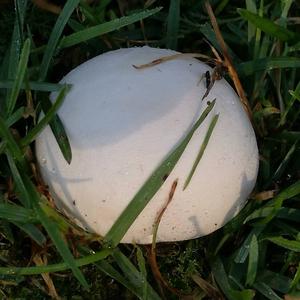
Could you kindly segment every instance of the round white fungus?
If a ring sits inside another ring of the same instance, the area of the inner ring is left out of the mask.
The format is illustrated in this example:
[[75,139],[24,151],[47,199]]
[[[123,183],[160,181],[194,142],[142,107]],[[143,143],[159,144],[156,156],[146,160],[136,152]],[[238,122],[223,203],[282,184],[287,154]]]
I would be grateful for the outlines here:
[[[207,106],[207,102],[216,99],[216,104],[202,125],[198,128],[177,164],[164,183],[124,236],[122,243],[151,243],[155,220],[168,199],[169,193],[173,182],[178,178],[178,183],[173,199],[163,215],[157,234],[157,242],[186,240],[206,235],[221,227],[238,213],[244,205],[256,181],[258,166],[258,153],[255,135],[248,118],[237,95],[224,79],[216,81],[207,97],[201,100],[206,91],[206,79],[199,80],[208,69],[211,73],[211,67],[195,59],[181,57],[154,66],[138,70],[133,67],[176,52],[169,50],[146,47],[115,50],[98,56],[80,65],[64,77],[62,81],[73,85],[58,113],[64,125],[70,141],[73,157],[70,166],[64,159],[49,126],[42,132],[36,142],[36,153],[42,175],[59,208],[84,228],[104,236],[143,184],[166,157],[182,140]],[[184,183],[194,163],[212,118],[219,113],[219,118],[203,155],[187,188],[183,190]]]

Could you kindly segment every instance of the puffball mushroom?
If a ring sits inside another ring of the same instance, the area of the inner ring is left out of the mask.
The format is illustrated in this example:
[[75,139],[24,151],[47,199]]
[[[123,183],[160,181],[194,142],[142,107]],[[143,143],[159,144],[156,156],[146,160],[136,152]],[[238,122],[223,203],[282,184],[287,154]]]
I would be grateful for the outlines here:
[[[199,81],[202,75],[212,68],[193,58],[180,57],[148,68],[137,70],[133,66],[147,63],[162,56],[171,55],[178,52],[170,50],[145,47],[137,47],[112,51],[98,56],[82,64],[65,76],[61,82],[73,85],[58,113],[64,125],[70,141],[73,157],[70,165],[65,161],[49,127],[44,130],[36,140],[36,153],[41,173],[58,207],[73,220],[86,229],[104,236],[144,183],[165,158],[182,140],[207,106],[207,102],[216,99],[216,104],[202,125],[197,129],[178,162],[161,187],[129,229],[122,240],[123,243],[135,243],[146,244],[152,242],[153,226],[158,215],[167,200],[173,182],[178,178],[178,183],[173,199],[162,216],[157,235],[157,242],[178,241],[196,238],[210,233],[221,227],[236,215],[244,205],[256,181],[258,166],[258,152],[254,131],[236,93],[224,79],[216,82],[205,100],[200,101],[206,90],[205,80]],[[215,114],[219,114],[219,118],[203,155],[187,188],[183,189],[184,183],[194,163],[212,118]]]

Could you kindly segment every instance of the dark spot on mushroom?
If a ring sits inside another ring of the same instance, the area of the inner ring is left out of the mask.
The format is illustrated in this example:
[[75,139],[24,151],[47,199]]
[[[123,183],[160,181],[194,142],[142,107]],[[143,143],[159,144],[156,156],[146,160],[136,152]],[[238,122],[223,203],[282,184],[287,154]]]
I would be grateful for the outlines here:
[[217,226],[219,224],[216,223],[213,225]]
[[72,203],[75,207],[76,205],[76,203],[74,199],[72,202]]
[[85,217],[87,217],[87,214],[85,214]]
[[104,203],[107,201],[104,199],[101,201]]
[[194,64],[190,63],[189,66],[192,66]]
[[162,178],[163,182],[168,178],[169,174],[165,174]]

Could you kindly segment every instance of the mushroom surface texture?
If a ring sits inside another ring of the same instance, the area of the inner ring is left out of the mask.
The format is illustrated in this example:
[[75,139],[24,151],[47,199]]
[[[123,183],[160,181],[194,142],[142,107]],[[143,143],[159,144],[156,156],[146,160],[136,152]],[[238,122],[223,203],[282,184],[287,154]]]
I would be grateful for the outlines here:
[[[155,220],[167,201],[173,182],[178,178],[178,184],[173,198],[163,215],[157,233],[157,242],[178,241],[196,238],[210,233],[218,229],[234,217],[243,207],[255,184],[258,168],[258,151],[254,131],[237,95],[232,88],[224,79],[216,81],[207,97],[201,100],[206,91],[206,81],[200,79],[211,67],[193,58],[180,57],[154,66],[137,70],[132,65],[141,65],[163,56],[171,55],[178,52],[170,50],[147,47],[136,47],[112,51],[98,56],[82,64],[73,70],[62,79],[61,83],[69,83],[73,85],[58,112],[63,123],[70,141],[73,157],[70,165],[65,161],[49,126],[40,134],[36,141],[36,152],[41,174],[59,208],[68,216],[83,228],[104,236],[144,183],[165,158],[184,138],[207,106],[207,102],[216,99],[216,104],[203,123],[195,132],[178,162],[161,187],[129,229],[122,240],[123,243],[151,243]],[[202,157],[188,186],[182,189],[197,156],[212,119],[216,114],[220,114],[218,120]],[[50,98],[54,99],[58,95],[53,93]]]

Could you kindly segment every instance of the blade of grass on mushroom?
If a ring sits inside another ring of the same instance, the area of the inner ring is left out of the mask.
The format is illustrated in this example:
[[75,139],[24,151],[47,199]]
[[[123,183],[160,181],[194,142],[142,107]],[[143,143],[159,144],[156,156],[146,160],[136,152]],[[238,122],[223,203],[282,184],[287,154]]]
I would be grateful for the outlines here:
[[17,100],[24,78],[26,70],[29,57],[30,49],[30,41],[31,40],[27,39],[24,44],[20,57],[16,73],[16,78],[13,85],[12,89],[10,91],[6,104],[7,108],[6,112],[8,117],[11,113],[12,113],[15,107]]
[[115,247],[121,240],[131,225],[147,204],[155,194],[164,182],[164,178],[168,176],[181,156],[187,145],[191,139],[194,133],[201,124],[206,118],[209,113],[215,105],[215,99],[208,106],[194,125],[185,137],[180,143],[164,160],[156,170],[152,174],[146,181],[133,198],[129,204],[116,221],[106,235],[104,239],[109,246]]
[[30,130],[26,136],[20,141],[20,146],[24,147],[30,144],[36,137],[48,124],[53,118],[61,105],[66,95],[70,89],[68,86],[64,86],[60,91],[55,101],[51,107],[47,112],[44,117],[40,120],[36,126]]
[[212,119],[205,136],[197,156],[185,182],[183,188],[184,191],[188,186],[200,161],[203,156],[204,153],[214,129],[216,124],[218,120],[219,114],[216,114]]
[[76,32],[68,36],[62,38],[61,43],[60,41],[59,47],[63,48],[73,46],[80,43],[96,37],[105,34],[119,29],[146,18],[156,13],[162,9],[160,7],[150,10],[145,10],[141,12],[133,14],[132,15],[120,18],[98,25]]
[[171,0],[168,15],[167,24],[166,43],[166,47],[169,49],[177,50],[178,36],[180,17],[180,0]]

